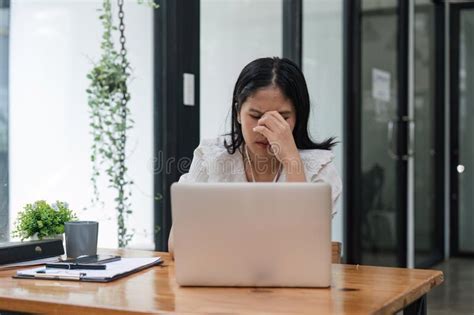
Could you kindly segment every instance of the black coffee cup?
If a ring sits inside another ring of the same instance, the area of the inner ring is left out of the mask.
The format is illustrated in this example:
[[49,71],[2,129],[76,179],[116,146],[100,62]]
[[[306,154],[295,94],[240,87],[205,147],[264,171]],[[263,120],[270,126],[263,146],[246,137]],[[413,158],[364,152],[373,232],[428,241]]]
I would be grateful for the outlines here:
[[87,255],[97,255],[98,229],[98,222],[94,221],[70,221],[72,222],[65,222],[66,253],[68,258],[76,258],[80,256]]

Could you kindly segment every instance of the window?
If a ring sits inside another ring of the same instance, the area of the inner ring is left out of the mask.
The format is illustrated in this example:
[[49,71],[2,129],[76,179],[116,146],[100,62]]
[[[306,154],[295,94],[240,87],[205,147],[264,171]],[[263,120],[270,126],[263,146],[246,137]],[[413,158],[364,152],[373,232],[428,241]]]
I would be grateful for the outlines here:
[[[85,76],[100,55],[101,27],[97,10],[101,5],[102,1],[72,1],[23,0],[11,2],[10,81],[10,162],[10,222],[12,226],[17,214],[25,204],[40,199],[49,201],[62,200],[69,202],[70,207],[77,211],[81,220],[99,220],[99,247],[117,247],[114,192],[104,188],[108,185],[105,178],[100,184],[104,207],[92,206],[90,201],[92,196],[90,153],[91,142],[86,89],[89,83]],[[133,70],[130,86],[131,96],[130,106],[135,125],[129,134],[127,145],[127,163],[130,177],[134,180],[131,200],[133,212],[128,221],[127,228],[135,233],[130,247],[154,249],[153,202],[153,34],[153,12],[151,8],[130,0],[125,6],[125,18],[128,54]]]
[[230,131],[230,110],[234,85],[243,67],[251,61],[260,57],[282,56],[283,5],[281,0],[267,0],[249,1],[233,0],[229,1],[213,0],[201,0],[201,36],[200,40],[201,46],[200,50],[201,92],[200,131],[201,139],[212,138]]
[[8,74],[9,42],[9,1],[5,0],[0,0],[0,242],[8,240],[8,221],[9,213],[8,209],[9,203],[8,188]]
[[[343,94],[342,79],[342,52],[343,36],[342,32],[343,6],[342,0],[304,0],[303,5],[302,68],[307,82],[311,104],[311,110],[308,128],[311,136],[317,141],[321,141],[329,137],[336,137],[339,142],[332,150],[336,157],[334,162],[340,176],[343,175],[342,165],[343,147],[343,109],[342,98]],[[333,219],[332,239],[341,242],[343,238],[342,197],[340,197],[337,204],[337,214]]]

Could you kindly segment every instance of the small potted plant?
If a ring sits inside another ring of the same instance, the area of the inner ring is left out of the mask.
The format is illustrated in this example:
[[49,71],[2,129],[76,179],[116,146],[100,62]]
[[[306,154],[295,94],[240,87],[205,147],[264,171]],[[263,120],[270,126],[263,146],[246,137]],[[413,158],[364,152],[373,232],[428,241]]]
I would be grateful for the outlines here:
[[11,234],[15,237],[19,237],[22,241],[26,239],[36,240],[37,239],[58,238],[63,239],[64,227],[65,222],[77,220],[75,213],[71,210],[69,208],[67,203],[58,201],[50,205],[45,200],[39,200],[32,204],[28,204],[24,207],[24,211],[19,212],[17,221],[15,225],[15,231]]

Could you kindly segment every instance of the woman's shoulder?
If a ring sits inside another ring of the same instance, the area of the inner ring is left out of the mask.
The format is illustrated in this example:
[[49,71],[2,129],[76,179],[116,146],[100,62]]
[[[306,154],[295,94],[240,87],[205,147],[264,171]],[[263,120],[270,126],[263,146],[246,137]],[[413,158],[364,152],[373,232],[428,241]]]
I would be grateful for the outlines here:
[[224,136],[219,136],[217,137],[209,138],[205,138],[201,140],[199,145],[196,149],[194,153],[198,155],[207,160],[212,160],[220,158],[226,158],[230,156],[223,142],[228,138]]
[[224,140],[229,141],[228,137],[220,136],[219,137],[203,139],[195,152],[195,156],[199,155],[203,166],[206,172],[208,182],[226,182],[241,181],[242,174],[244,174],[243,166],[238,153],[230,154],[225,146]]
[[333,161],[335,157],[334,153],[330,150],[312,149],[308,149],[306,150],[299,150],[300,156],[305,168],[313,173],[318,173],[320,169],[329,164]]
[[236,154],[232,155],[228,153],[224,143],[224,137],[220,136],[220,137],[202,139],[198,147],[194,151],[194,156],[188,173],[181,175],[180,182],[214,182],[231,181],[228,177],[235,173],[240,174],[240,170],[241,168],[236,158]]
[[200,147],[205,149],[209,148],[207,149],[225,148],[224,145],[223,141],[224,137],[220,136],[216,137],[206,138],[201,139],[199,146]]

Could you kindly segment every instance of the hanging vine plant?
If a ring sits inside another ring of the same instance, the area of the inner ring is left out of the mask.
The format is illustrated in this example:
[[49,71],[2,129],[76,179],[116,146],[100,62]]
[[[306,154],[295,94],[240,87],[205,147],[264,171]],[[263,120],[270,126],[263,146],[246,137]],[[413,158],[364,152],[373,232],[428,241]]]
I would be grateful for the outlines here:
[[[113,20],[111,0],[103,0],[99,18],[103,28],[100,59],[93,67],[87,76],[90,82],[87,90],[90,121],[90,128],[93,139],[91,150],[92,173],[91,180],[93,187],[93,203],[100,203],[100,196],[98,182],[101,173],[105,171],[109,185],[116,193],[114,200],[116,205],[116,213],[118,228],[118,247],[126,247],[133,237],[127,228],[125,222],[128,215],[133,214],[130,201],[132,180],[128,180],[127,173],[128,169],[125,162],[126,152],[127,131],[133,127],[134,122],[130,117],[130,110],[128,104],[130,100],[130,94],[128,88],[128,84],[130,76],[130,66],[127,56],[123,4],[125,0],[118,0],[118,9],[119,26],[114,26]],[[113,35],[115,31],[120,31],[120,50],[115,49]],[[152,0],[148,0],[148,6],[157,7]],[[138,3],[144,3],[144,0],[138,0]]]

